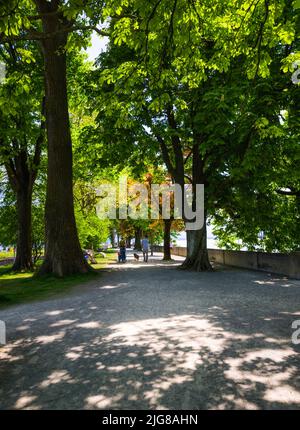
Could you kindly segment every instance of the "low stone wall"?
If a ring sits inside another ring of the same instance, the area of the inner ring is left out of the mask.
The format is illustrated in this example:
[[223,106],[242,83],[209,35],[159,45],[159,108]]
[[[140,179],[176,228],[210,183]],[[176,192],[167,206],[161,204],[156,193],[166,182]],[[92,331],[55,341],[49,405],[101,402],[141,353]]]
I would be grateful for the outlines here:
[[[241,251],[234,251],[214,249],[208,249],[210,260],[218,264],[255,270],[264,271],[287,276],[297,279],[300,279],[300,252],[295,252],[288,254],[259,252]],[[182,247],[172,247],[171,254],[184,257],[186,256],[186,248]],[[163,247],[159,246],[155,246],[154,249],[157,252],[163,252]]]

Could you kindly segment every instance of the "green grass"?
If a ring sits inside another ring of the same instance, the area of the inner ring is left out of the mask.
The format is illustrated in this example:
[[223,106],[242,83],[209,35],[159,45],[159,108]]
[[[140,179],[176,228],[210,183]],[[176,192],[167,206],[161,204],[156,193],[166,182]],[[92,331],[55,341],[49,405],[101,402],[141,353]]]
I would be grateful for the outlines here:
[[0,260],[5,260],[5,259],[14,257],[14,255],[13,251],[0,251]]
[[34,277],[34,273],[15,273],[11,272],[11,265],[0,267],[0,310],[13,305],[51,298],[65,295],[75,286],[92,280],[96,278],[101,274],[101,270],[109,263],[116,260],[116,256],[115,252],[108,252],[105,258],[97,258],[97,264],[92,266],[97,271],[88,274],[71,276],[66,278],[59,278],[51,276],[48,276],[41,278]]

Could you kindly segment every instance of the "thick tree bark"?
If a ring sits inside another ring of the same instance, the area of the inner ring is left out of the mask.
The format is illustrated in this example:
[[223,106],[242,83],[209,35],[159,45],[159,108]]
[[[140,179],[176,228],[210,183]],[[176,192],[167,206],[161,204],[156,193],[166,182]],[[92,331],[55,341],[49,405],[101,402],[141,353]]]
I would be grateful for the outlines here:
[[17,211],[18,233],[16,256],[12,270],[15,271],[25,271],[33,269],[32,254],[32,227],[31,223],[32,199],[32,187],[29,182],[25,183],[23,181],[22,187],[17,192]]
[[113,249],[115,246],[115,233],[113,229],[110,231],[110,239],[112,247]]
[[212,267],[209,260],[207,246],[207,238],[206,223],[201,230],[187,231],[187,256],[184,262],[181,267],[181,269],[199,271],[211,271]]
[[[5,166],[11,187],[15,194],[16,198],[17,226],[17,238],[16,255],[12,271],[25,271],[33,269],[32,254],[32,221],[31,217],[32,193],[35,177],[35,173],[31,169],[30,171],[27,151],[23,149],[12,158],[8,160]],[[18,144],[16,140],[14,143],[16,148]]]
[[[45,67],[46,101],[46,124],[48,143],[48,177],[45,213],[46,223],[46,241],[45,260],[38,274],[53,274],[61,277],[78,273],[87,273],[90,268],[83,256],[78,237],[75,219],[74,210],[72,175],[72,149],[68,110],[66,71],[66,56],[65,49],[67,41],[67,36],[64,32],[59,33],[42,42]],[[59,28],[58,18],[54,16],[44,18],[44,32],[53,33]]]
[[[187,230],[187,255],[186,259],[181,267],[183,269],[198,271],[211,271],[213,270],[209,260],[207,246],[206,212],[205,208],[203,208],[204,212],[204,221],[203,228],[198,230]],[[205,184],[206,180],[204,170],[204,163],[200,155],[199,148],[199,142],[197,141],[193,148],[192,182],[193,188],[193,210],[195,210],[196,194],[196,184]],[[201,138],[197,139],[201,141]]]
[[139,227],[135,228],[135,244],[134,249],[138,251],[140,251],[142,250],[141,243],[141,233],[142,235],[141,229],[142,228]]
[[[185,161],[183,155],[183,147],[178,132],[178,128],[172,106],[167,111],[168,122],[170,127],[174,132],[171,138],[172,152],[162,137],[156,134],[157,141],[160,145],[162,156],[167,168],[175,183],[180,185],[184,190],[185,178]],[[206,217],[204,221],[204,226],[201,230],[191,231],[187,231],[187,258],[180,268],[200,271],[211,271],[212,267],[209,261],[207,248],[206,225]],[[196,184],[206,184],[205,170],[204,161],[200,154],[199,149],[202,142],[202,136],[194,132],[194,144],[192,152],[192,177],[193,193],[194,197],[193,206],[195,205],[195,196]],[[184,192],[183,197],[182,205],[184,208]],[[184,217],[185,222],[190,221]]]
[[[36,141],[34,154],[31,162],[26,143],[26,139],[20,143],[17,139],[13,139],[14,148],[18,148],[17,154],[6,162],[5,166],[11,187],[16,197],[17,225],[17,237],[16,256],[13,267],[14,271],[33,270],[32,249],[32,198],[33,188],[37,175],[38,168],[40,164],[40,159],[42,147],[44,140],[45,123],[43,117],[45,113],[44,108],[45,106],[44,99],[42,105],[41,132]],[[21,123],[16,123],[16,127],[22,128]]]
[[164,248],[164,254],[163,259],[164,261],[168,261],[171,260],[171,251],[170,247],[171,239],[171,230],[172,220],[170,219],[165,219],[164,222],[164,245],[163,250]]
[[154,249],[153,236],[151,236],[150,251],[150,255],[153,256],[154,256]]

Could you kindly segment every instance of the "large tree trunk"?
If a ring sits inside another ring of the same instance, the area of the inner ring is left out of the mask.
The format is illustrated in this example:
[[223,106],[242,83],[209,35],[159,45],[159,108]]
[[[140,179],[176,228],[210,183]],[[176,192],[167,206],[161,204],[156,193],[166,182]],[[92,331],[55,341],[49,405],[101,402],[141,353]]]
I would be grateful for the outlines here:
[[32,199],[32,186],[28,181],[27,183],[23,183],[21,188],[17,192],[17,211],[18,233],[16,256],[13,267],[13,271],[25,271],[33,269],[32,256],[32,227],[31,223]]
[[212,271],[212,267],[209,260],[207,246],[207,238],[206,223],[201,230],[187,230],[186,234],[187,236],[187,256],[184,262],[181,267],[181,269],[199,271]]
[[[35,177],[35,173],[29,169],[28,155],[25,149],[22,150],[7,162],[5,165],[11,187],[15,194],[16,198],[17,226],[17,241],[15,261],[12,270],[15,271],[25,271],[33,269],[32,254],[32,194]],[[18,142],[15,140],[15,146],[18,147]]]
[[[45,213],[46,223],[46,240],[45,259],[39,274],[53,274],[61,277],[73,274],[89,272],[90,268],[83,256],[78,237],[74,212],[72,173],[72,149],[68,111],[66,72],[66,55],[65,51],[67,36],[63,31],[54,36],[44,40],[42,44],[45,64],[46,106],[46,123],[48,143],[48,177]],[[59,25],[57,16],[44,18],[44,31],[48,33],[54,33]]]
[[[45,121],[41,118],[41,132],[36,141],[34,154],[32,160],[30,159],[26,141],[26,136],[22,142],[18,142],[18,139],[13,138],[13,146],[18,149],[17,153],[5,163],[5,166],[11,187],[16,197],[17,225],[17,240],[16,255],[13,267],[14,271],[33,270],[32,251],[32,199],[33,187],[35,182],[40,161],[41,150],[44,139],[44,135]],[[16,130],[22,129],[23,125],[19,119],[16,123]],[[44,117],[44,99],[42,105],[42,117]]]
[[151,234],[150,250],[150,255],[153,256],[154,256],[154,247],[153,238],[153,234]]
[[[207,246],[206,212],[204,207],[204,221],[203,228],[198,230],[186,230],[187,238],[187,255],[186,259],[181,267],[183,269],[199,271],[211,271],[213,270],[209,260]],[[199,151],[199,140],[201,143],[201,136],[196,136],[196,142],[193,147],[193,163],[192,167],[193,189],[193,209],[195,212],[196,198],[196,188],[197,184],[205,184],[206,180],[204,170],[204,164]]]
[[164,253],[163,260],[167,261],[171,260],[171,251],[170,247],[171,239],[171,230],[172,220],[170,219],[165,219],[164,222]]
[[113,228],[110,232],[110,239],[112,247],[113,249],[115,246],[115,232]]
[[141,243],[141,233],[142,235],[141,229],[142,228],[139,227],[135,228],[135,244],[134,249],[138,251],[140,251],[142,250]]

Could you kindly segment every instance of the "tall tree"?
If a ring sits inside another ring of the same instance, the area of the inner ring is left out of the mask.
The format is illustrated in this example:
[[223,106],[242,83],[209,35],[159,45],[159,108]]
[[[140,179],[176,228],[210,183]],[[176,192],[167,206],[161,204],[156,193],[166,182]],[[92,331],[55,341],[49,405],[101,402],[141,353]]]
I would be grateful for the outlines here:
[[[238,164],[249,148],[249,142],[256,131],[255,122],[262,117],[261,112],[250,119],[245,128],[237,130],[241,115],[248,116],[243,110],[244,104],[243,92],[244,86],[259,85],[270,73],[275,51],[281,49],[284,55],[280,60],[291,59],[296,40],[299,17],[297,2],[280,1],[234,2],[215,2],[214,8],[204,2],[185,2],[178,0],[168,3],[162,0],[153,5],[148,2],[135,3],[136,8],[124,6],[120,13],[122,19],[111,22],[115,45],[100,59],[102,82],[110,93],[106,99],[99,97],[99,123],[102,129],[111,130],[114,136],[119,136],[123,130],[135,130],[135,153],[139,145],[142,154],[149,142],[161,156],[174,180],[183,187],[186,180],[192,183],[194,191],[200,182],[206,186],[205,210],[206,216],[212,216],[219,204],[226,204],[226,196],[229,189],[233,190],[244,172],[237,174],[235,169],[228,171],[228,162]],[[206,224],[201,230],[188,232],[188,256],[182,268],[209,271],[211,267],[208,259],[206,237]],[[243,181],[247,182],[247,172],[245,168]],[[278,113],[274,110],[273,115],[278,117]],[[225,198],[219,195],[223,191]],[[287,74],[285,80],[290,81]]]
[[[12,43],[5,49],[1,47],[0,52],[6,71],[6,79],[0,88],[0,98],[1,102],[0,113],[0,127],[1,131],[0,148],[0,161],[5,167],[10,185],[16,197],[17,219],[17,236],[16,257],[13,267],[13,271],[29,270],[33,269],[32,254],[32,215],[31,211],[33,187],[37,177],[42,151],[45,141],[45,123],[44,119],[45,111],[45,104],[43,94],[43,83],[39,75],[41,68],[41,61],[37,52],[28,44],[18,48]],[[32,68],[33,60],[36,67]]]
[[95,22],[98,23],[102,10],[102,2],[95,4],[86,2],[55,0],[26,0],[22,1],[14,0],[7,5],[2,6],[0,28],[0,44],[6,44],[14,41],[33,40],[39,42],[44,60],[46,104],[46,121],[48,152],[48,175],[45,217],[46,217],[46,246],[44,262],[40,270],[40,274],[51,273],[59,276],[88,272],[89,267],[84,259],[80,246],[75,222],[72,179],[72,147],[69,122],[67,87],[67,52],[70,32],[73,36],[73,42],[80,46],[86,40],[84,36]]

